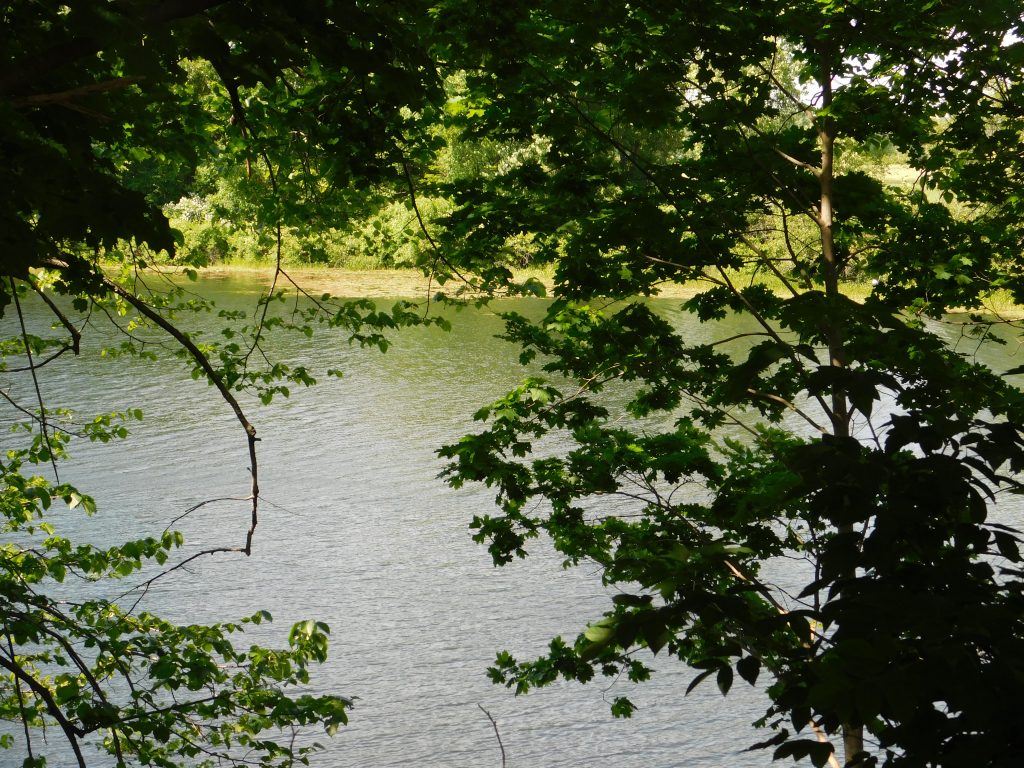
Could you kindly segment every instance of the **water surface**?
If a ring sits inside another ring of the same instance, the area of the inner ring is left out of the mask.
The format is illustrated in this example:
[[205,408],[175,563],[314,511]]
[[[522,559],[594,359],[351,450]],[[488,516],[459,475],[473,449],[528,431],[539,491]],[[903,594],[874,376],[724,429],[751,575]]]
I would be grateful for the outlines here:
[[[497,720],[509,767],[669,768],[766,765],[770,755],[741,751],[765,735],[748,725],[763,713],[765,701],[741,683],[723,700],[712,683],[684,696],[693,672],[660,660],[654,680],[637,688],[618,680],[550,687],[521,698],[488,682],[484,671],[498,650],[507,649],[523,659],[541,653],[555,634],[571,638],[604,609],[607,599],[595,568],[562,569],[559,557],[539,543],[528,560],[495,570],[484,547],[471,542],[468,523],[474,515],[493,512],[493,491],[483,488],[449,489],[438,478],[437,447],[473,429],[471,414],[527,375],[512,346],[495,338],[502,326],[493,309],[455,314],[453,330],[413,329],[397,334],[387,355],[349,345],[339,332],[276,339],[271,345],[274,356],[316,369],[341,368],[346,374],[263,407],[243,401],[260,437],[261,516],[252,557],[215,554],[156,584],[144,607],[183,623],[226,620],[267,608],[276,618],[271,628],[258,628],[260,641],[283,644],[291,623],[312,617],[333,627],[329,663],[314,672],[314,689],[357,698],[350,723],[313,762],[326,768],[388,768],[400,766],[500,767],[499,745],[481,705]],[[97,497],[100,512],[85,524],[76,512],[59,513],[65,530],[100,544],[155,533],[200,500],[248,493],[248,453],[239,425],[212,388],[191,378],[180,360],[116,362],[101,359],[94,344],[80,358],[47,367],[40,378],[46,400],[93,413],[139,406],[147,414],[130,439],[120,444],[79,446],[63,476]],[[178,523],[190,549],[242,545],[248,520],[248,502],[228,501],[206,505]],[[250,306],[255,296],[252,282],[226,279],[205,288],[222,306]],[[628,695],[639,707],[631,721],[612,719],[607,704],[617,695]],[[732,328],[691,326],[688,338],[732,335]],[[538,300],[496,305],[532,314],[543,310]],[[658,308],[679,323],[691,321],[666,300]],[[1020,364],[1018,347],[1010,345],[998,365]]]

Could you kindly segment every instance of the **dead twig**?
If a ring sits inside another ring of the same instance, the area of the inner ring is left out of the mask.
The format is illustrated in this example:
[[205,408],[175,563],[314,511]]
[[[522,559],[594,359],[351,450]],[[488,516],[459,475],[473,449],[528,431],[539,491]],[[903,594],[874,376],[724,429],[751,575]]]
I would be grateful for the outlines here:
[[497,724],[495,720],[488,710],[478,703],[478,706],[491,722],[501,753],[501,762],[502,768],[505,768],[506,764],[506,754],[500,735]]

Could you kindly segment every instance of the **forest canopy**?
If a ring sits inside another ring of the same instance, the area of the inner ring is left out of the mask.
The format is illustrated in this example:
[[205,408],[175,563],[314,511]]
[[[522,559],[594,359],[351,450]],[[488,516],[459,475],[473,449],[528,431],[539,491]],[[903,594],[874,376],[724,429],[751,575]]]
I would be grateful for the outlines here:
[[[601,674],[647,680],[650,653],[676,658],[722,690],[767,676],[767,755],[854,766],[1006,766],[1024,746],[1011,702],[1024,683],[1024,606],[1019,535],[1002,511],[1022,492],[1024,403],[1019,370],[993,370],[945,345],[935,323],[955,322],[985,346],[1022,330],[1006,307],[1024,305],[1024,95],[1019,3],[757,2],[660,3],[288,2],[188,0],[49,3],[17,0],[0,11],[7,48],[0,83],[1,306],[12,319],[31,294],[48,306],[59,336],[15,324],[3,376],[25,382],[5,401],[28,436],[2,458],[4,518],[0,703],[21,734],[2,743],[42,766],[32,730],[47,722],[61,731],[80,766],[94,738],[122,764],[171,765],[240,760],[238,748],[256,750],[267,764],[286,765],[306,753],[264,732],[317,723],[332,732],[347,719],[345,698],[288,695],[326,655],[328,628],[313,619],[292,629],[289,650],[243,649],[231,637],[267,616],[182,628],[111,601],[60,602],[60,585],[70,573],[90,579],[125,578],[150,561],[175,567],[175,533],[100,549],[64,540],[46,519],[55,503],[89,511],[92,498],[60,481],[58,463],[74,438],[120,438],[135,412],[103,415],[78,436],[30,384],[49,361],[75,353],[97,317],[128,317],[168,335],[191,370],[219,391],[250,451],[251,526],[235,551],[250,554],[259,506],[257,435],[237,396],[252,391],[266,402],[316,378],[259,354],[275,324],[387,349],[387,332],[436,319],[414,307],[312,297],[306,314],[281,324],[268,309],[296,264],[413,265],[444,286],[450,302],[544,290],[515,272],[528,264],[551,271],[550,305],[540,322],[508,312],[505,334],[541,372],[478,413],[479,431],[441,449],[452,485],[481,481],[497,491],[497,511],[470,524],[500,566],[550,544],[571,564],[596,563],[611,593],[607,612],[533,661],[499,652],[490,676],[520,693],[562,678],[586,682]],[[190,276],[212,260],[253,257],[271,264],[275,284],[239,337],[201,346],[183,328],[184,294],[146,279],[147,269],[175,267]],[[708,324],[728,315],[746,317],[750,331],[720,344],[686,339],[643,300],[670,282],[693,288],[682,308]],[[781,586],[763,576],[765,563],[784,556],[806,564],[802,584]],[[605,497],[630,499],[630,513],[606,514]],[[610,408],[602,392],[629,392],[624,409]],[[611,712],[628,717],[634,704],[619,696]],[[140,349],[127,337],[117,366]]]

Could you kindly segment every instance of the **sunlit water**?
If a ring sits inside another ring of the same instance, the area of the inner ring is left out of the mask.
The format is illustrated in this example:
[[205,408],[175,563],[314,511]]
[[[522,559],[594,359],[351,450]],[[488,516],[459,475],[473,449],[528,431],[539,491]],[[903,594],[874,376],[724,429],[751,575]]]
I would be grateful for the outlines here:
[[[144,607],[179,622],[208,622],[242,617],[264,607],[275,616],[271,629],[260,628],[253,639],[283,645],[291,623],[311,617],[332,627],[331,658],[315,672],[314,689],[356,698],[350,721],[313,761],[322,768],[385,768],[393,766],[499,767],[502,759],[494,731],[481,706],[496,719],[509,768],[579,766],[626,768],[754,766],[770,763],[769,753],[742,751],[765,735],[749,725],[764,712],[765,700],[741,683],[724,699],[711,682],[684,696],[693,672],[659,659],[653,681],[636,687],[624,681],[558,685],[520,697],[490,683],[484,672],[498,650],[507,649],[523,659],[543,652],[553,635],[572,637],[606,607],[607,598],[594,568],[562,569],[560,558],[539,542],[529,559],[495,570],[484,547],[471,542],[468,521],[493,510],[493,492],[485,488],[449,489],[436,476],[443,466],[434,451],[473,428],[472,412],[498,397],[528,372],[519,365],[515,348],[494,338],[502,326],[492,310],[455,314],[453,332],[417,328],[399,333],[387,354],[351,347],[339,333],[323,332],[311,340],[296,335],[274,341],[274,355],[319,370],[341,368],[346,374],[265,407],[244,403],[259,433],[261,505],[253,555],[212,555],[154,585]],[[212,387],[190,378],[179,360],[107,362],[91,346],[80,358],[45,368],[40,381],[47,401],[93,413],[139,406],[147,415],[123,444],[78,446],[61,476],[96,496],[100,512],[85,524],[76,512],[61,512],[61,529],[92,541],[108,543],[157,532],[200,500],[248,493],[248,458],[244,434]],[[204,506],[175,525],[186,535],[188,549],[242,545],[249,516],[248,502],[232,501]],[[210,290],[221,305],[252,305],[253,285],[228,281]],[[639,706],[631,721],[611,718],[607,702],[626,694]],[[1018,349],[1010,344],[1005,367],[1020,363]],[[515,308],[539,313],[540,305],[523,300]],[[718,332],[694,326],[690,336]],[[660,306],[675,318],[674,303]]]

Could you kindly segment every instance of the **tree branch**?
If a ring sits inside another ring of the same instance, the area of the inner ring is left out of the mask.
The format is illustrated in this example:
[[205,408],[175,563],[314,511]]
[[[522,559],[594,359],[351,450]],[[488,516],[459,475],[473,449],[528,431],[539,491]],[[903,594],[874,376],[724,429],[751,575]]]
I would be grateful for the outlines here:
[[501,752],[501,762],[502,768],[505,768],[506,764],[506,754],[498,728],[497,724],[495,720],[488,710],[478,703],[478,707],[482,710],[491,723],[497,741]]
[[45,292],[41,290],[34,280],[30,280],[29,284],[35,292],[49,308],[72,337],[71,349],[76,356],[80,353],[81,332],[78,329]]
[[[255,529],[258,523],[258,499],[259,495],[257,458],[256,453],[256,429],[248,420],[236,398],[206,356],[189,337],[146,303],[114,282],[104,278],[105,286],[136,308],[139,312],[157,325],[171,336],[185,349],[206,375],[232,409],[247,436],[250,461],[251,490],[250,495],[252,501],[250,526],[247,532],[244,548],[240,550],[248,557],[251,553],[251,544]],[[217,551],[234,551],[233,549],[225,548]]]
[[59,474],[54,453],[49,444],[49,435],[44,401],[37,377],[23,313],[13,277],[9,277],[9,282],[19,321],[26,354],[39,406],[39,422],[44,444],[49,454],[50,462],[54,472],[54,479],[59,483]]
[[[95,36],[81,36],[51,47],[30,58],[19,66],[9,67],[0,77],[0,94],[18,93],[52,72],[66,70],[76,61],[93,55],[102,50],[106,40]],[[141,13],[135,20],[135,31],[141,35],[150,30],[181,18],[195,16],[231,0],[168,0]],[[120,38],[124,36],[124,30],[117,30]]]
[[[26,749],[29,759],[33,764],[35,761],[32,743],[32,738],[25,706],[21,683],[16,677],[14,683],[20,717],[22,722],[23,730],[26,741]],[[15,652],[13,642],[9,631],[6,627],[5,622],[5,631],[8,648],[11,658],[15,658]]]
[[0,666],[8,670],[19,680],[23,681],[44,703],[47,709],[63,730],[75,754],[79,768],[87,768],[78,740],[85,732],[79,727],[70,722],[57,704],[49,690],[26,671],[12,659],[0,654]]
[[125,88],[145,78],[141,76],[128,76],[88,84],[61,91],[49,93],[34,94],[12,100],[12,104],[17,107],[23,106],[38,107],[53,104],[68,106],[76,99],[94,94]]

